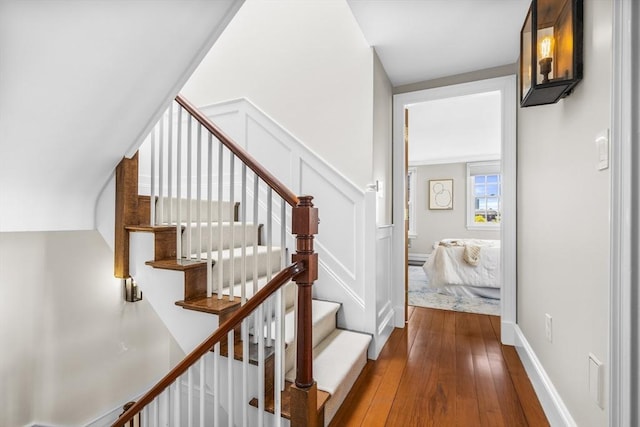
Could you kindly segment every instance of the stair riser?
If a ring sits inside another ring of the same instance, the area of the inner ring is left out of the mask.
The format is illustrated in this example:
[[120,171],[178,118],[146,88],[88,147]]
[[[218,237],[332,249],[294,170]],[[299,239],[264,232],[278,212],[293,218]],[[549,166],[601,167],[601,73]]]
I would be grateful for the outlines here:
[[[325,309],[320,309],[321,305],[327,306],[325,302],[314,300],[312,308],[314,313],[313,326],[312,347],[314,348],[320,343],[336,329],[336,316],[339,306],[331,307],[329,310]],[[286,348],[285,359],[285,373],[294,368],[295,363],[295,350],[293,345]],[[287,333],[285,334],[287,342],[292,338],[295,319],[293,309],[286,314],[286,321]]]
[[[247,223],[243,238],[243,227],[241,223],[227,223],[222,225],[222,236],[220,236],[220,228],[217,224],[213,224],[210,228],[207,224],[198,229],[197,225],[193,224],[190,229],[190,238],[191,242],[190,249],[187,245],[187,236],[189,232],[186,228],[182,235],[182,257],[187,257],[191,255],[209,251],[209,237],[212,236],[212,251],[218,251],[220,248],[225,249],[229,249],[230,247],[239,248],[243,246],[250,247],[259,243],[259,226],[255,226]],[[222,246],[220,243],[220,237],[222,237]]]
[[[215,223],[220,217],[223,222],[233,222],[236,218],[236,204],[231,202],[225,201],[220,202],[216,201],[203,201],[191,200],[191,204],[190,219],[187,215],[189,204],[186,199],[181,199],[180,208],[180,216],[181,222],[204,222],[209,218],[208,214],[209,204],[211,207],[212,219]],[[177,217],[178,205],[178,201],[175,197],[171,199],[164,197],[156,201],[156,224],[160,223],[161,218],[163,223],[168,224],[170,220],[175,223]],[[222,207],[222,216],[219,215],[219,207]]]
[[[244,263],[241,257],[234,257],[233,262],[229,259],[223,259],[221,263],[217,263],[215,255],[214,260],[216,263],[212,269],[212,274],[214,291],[218,289],[218,284],[220,281],[220,268],[222,271],[222,285],[224,289],[230,285],[230,278],[233,277],[233,285],[241,283],[243,272],[243,265],[246,272],[246,281],[252,280],[255,277],[260,278],[266,276],[269,270],[274,277],[280,270],[281,262],[280,257],[281,253],[280,249],[274,248],[270,256],[265,251],[256,255],[251,254],[246,256]],[[254,275],[254,267],[256,256],[258,265],[257,274]]]

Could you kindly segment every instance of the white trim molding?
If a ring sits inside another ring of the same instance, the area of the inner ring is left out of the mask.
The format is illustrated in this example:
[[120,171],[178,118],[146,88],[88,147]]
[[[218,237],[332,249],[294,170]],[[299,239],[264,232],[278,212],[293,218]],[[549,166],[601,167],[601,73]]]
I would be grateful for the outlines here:
[[577,426],[570,413],[527,340],[518,326],[514,324],[513,329],[515,345],[516,349],[549,422],[553,426],[561,426],[572,427]]
[[640,208],[639,204],[640,186],[638,174],[640,155],[638,148],[640,111],[640,28],[640,4],[635,0],[613,1],[613,59],[611,137],[611,174],[610,321],[610,347],[609,427],[640,426],[640,411],[638,404],[640,397],[640,327],[638,315],[640,304],[640,293],[638,289],[640,242]]
[[406,182],[404,174],[406,170],[405,159],[406,151],[404,131],[404,111],[406,106],[427,101],[490,91],[500,91],[502,111],[501,130],[502,139],[501,158],[503,181],[503,215],[501,225],[501,250],[502,278],[501,301],[502,343],[512,345],[514,337],[513,328],[516,322],[516,98],[516,75],[495,78],[399,94],[394,95],[393,118],[393,169],[394,173],[393,184],[393,213],[395,232],[393,236],[393,308],[396,314],[396,327],[404,327],[404,314],[405,298],[404,285],[406,276],[405,259],[406,244],[404,230]]

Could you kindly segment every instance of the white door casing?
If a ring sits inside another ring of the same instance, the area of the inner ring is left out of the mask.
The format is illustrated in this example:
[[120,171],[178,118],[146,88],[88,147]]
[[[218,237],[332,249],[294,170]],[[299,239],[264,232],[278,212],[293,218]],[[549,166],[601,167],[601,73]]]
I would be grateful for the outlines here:
[[393,291],[393,307],[396,314],[395,327],[404,327],[404,314],[405,296],[404,287],[405,263],[404,256],[406,244],[405,235],[401,232],[404,226],[406,185],[405,178],[404,110],[406,106],[417,103],[446,98],[493,91],[501,91],[501,137],[503,188],[503,215],[501,223],[501,273],[502,277],[501,300],[501,339],[503,344],[514,345],[514,326],[516,322],[516,108],[516,76],[508,76],[394,95],[393,116],[393,212],[395,230],[393,234],[393,283],[395,287]]

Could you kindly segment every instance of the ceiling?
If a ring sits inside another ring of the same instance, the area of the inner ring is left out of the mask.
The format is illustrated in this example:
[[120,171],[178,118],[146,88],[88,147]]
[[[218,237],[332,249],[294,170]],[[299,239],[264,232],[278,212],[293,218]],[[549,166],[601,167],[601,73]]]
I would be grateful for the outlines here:
[[440,99],[409,105],[409,165],[418,165],[493,160],[501,158],[501,93],[497,91],[487,92]]
[[531,0],[347,0],[358,23],[368,43],[375,48],[394,87],[514,63],[519,55],[519,33]]
[[[531,0],[347,0],[367,42],[374,47],[394,87],[516,63],[519,54],[519,34]],[[436,100],[409,107],[409,160],[412,165],[496,159],[500,157],[500,98],[497,92]]]

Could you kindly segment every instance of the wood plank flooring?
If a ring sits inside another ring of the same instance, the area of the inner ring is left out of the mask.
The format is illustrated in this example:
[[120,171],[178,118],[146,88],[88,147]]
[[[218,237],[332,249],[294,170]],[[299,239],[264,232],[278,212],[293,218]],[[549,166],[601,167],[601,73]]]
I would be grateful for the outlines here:
[[499,317],[414,307],[409,307],[409,324],[403,329],[395,329],[377,360],[368,362],[359,378],[331,423],[330,427],[357,426],[438,426],[459,426],[463,427],[490,426],[516,427],[521,426],[543,427],[549,425],[515,349],[500,344],[500,322]]

